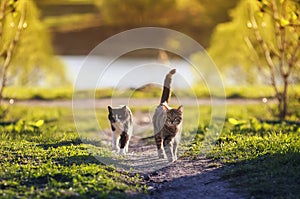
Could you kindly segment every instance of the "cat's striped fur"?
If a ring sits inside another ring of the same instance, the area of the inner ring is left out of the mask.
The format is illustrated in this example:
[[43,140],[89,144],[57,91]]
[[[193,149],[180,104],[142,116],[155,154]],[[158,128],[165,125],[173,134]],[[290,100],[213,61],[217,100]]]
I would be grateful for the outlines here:
[[112,149],[115,151],[119,152],[120,154],[124,154],[128,152],[128,148],[130,139],[132,135],[133,129],[133,119],[131,111],[128,106],[117,107],[111,108],[113,107],[108,106],[108,112],[109,110],[108,118],[110,121],[112,132]]
[[169,162],[173,162],[173,161],[177,160],[177,150],[180,140],[181,132],[182,128],[183,114],[183,109],[182,105],[177,108],[172,108],[167,105],[171,96],[170,88],[173,76],[176,72],[175,68],[166,75],[164,82],[164,86],[162,94],[161,101],[160,105],[157,107],[153,116],[154,136],[159,158],[165,158],[165,154],[167,157]]

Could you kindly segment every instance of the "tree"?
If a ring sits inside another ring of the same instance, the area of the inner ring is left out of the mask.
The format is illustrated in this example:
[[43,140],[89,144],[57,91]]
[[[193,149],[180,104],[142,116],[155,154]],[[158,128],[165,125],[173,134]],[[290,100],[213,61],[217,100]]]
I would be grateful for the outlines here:
[[[300,1],[284,0],[258,0],[260,10],[259,14],[266,15],[273,26],[274,32],[274,39],[272,43],[268,43],[268,40],[264,37],[262,29],[258,27],[258,23],[253,10],[250,8],[249,12],[250,18],[248,25],[248,27],[253,29],[256,40],[259,44],[263,52],[266,63],[269,70],[272,85],[275,91],[276,97],[278,101],[278,107],[280,115],[280,119],[284,120],[287,114],[288,94],[288,88],[291,75],[297,68],[297,65],[300,69],[300,55],[299,51],[300,47]],[[284,88],[280,89],[276,80],[276,70],[278,67],[280,77]]]
[[240,66],[247,69],[253,68],[255,66],[262,75],[268,77],[270,83],[274,89],[275,94],[278,104],[279,117],[282,121],[287,117],[288,94],[288,90],[292,77],[296,77],[299,75],[300,61],[300,55],[299,51],[300,45],[300,0],[252,0],[244,1],[242,0],[232,13],[232,19],[230,22],[218,25],[215,31],[209,51],[213,58],[219,66]]
[[[15,2],[7,2],[4,0],[1,1],[0,10],[0,35],[2,41],[1,44],[1,49],[0,54],[1,58],[3,58],[1,87],[0,88],[0,104],[3,97],[3,91],[6,85],[8,68],[11,62],[13,53],[14,53],[15,47],[20,38],[21,31],[23,30],[25,22],[25,16],[26,10],[24,6],[20,12],[20,16],[18,20],[18,24],[16,29],[12,28],[16,25],[15,24],[11,16],[8,15],[16,12]],[[8,24],[12,27],[8,31],[3,31],[7,29],[7,22],[5,19],[7,18],[10,17],[10,24]]]
[[42,84],[51,85],[59,85],[67,83],[65,76],[65,70],[59,59],[53,55],[50,37],[45,26],[41,22],[39,19],[39,12],[32,0],[0,0],[0,60],[1,76],[0,101],[3,97],[3,91],[7,84],[32,85],[38,85]]
[[106,0],[95,1],[102,18],[102,25],[106,25],[130,28],[142,26],[156,26],[170,28],[184,33],[201,42],[202,45],[207,46],[213,27],[219,22],[223,22],[228,20],[227,10],[235,5],[238,0],[223,1],[221,0],[162,0],[158,2],[154,0],[129,0],[125,1],[113,0],[108,1]]
[[[98,5],[102,12],[103,17],[105,22],[109,24],[120,25],[151,25],[158,24],[162,25],[170,21],[169,15],[172,14],[176,6],[176,0],[162,0],[158,3],[152,0],[129,0],[125,1],[113,0],[107,1],[98,1]],[[174,16],[175,18],[178,16]]]
[[52,31],[57,32],[58,38],[61,32],[71,32],[75,31],[84,34],[89,34],[89,28],[96,29],[104,33],[96,36],[97,41],[103,40],[110,36],[119,32],[133,28],[147,26],[158,26],[173,29],[184,33],[200,42],[203,46],[207,46],[214,26],[221,22],[228,21],[229,18],[227,10],[235,6],[238,0],[232,0],[228,1],[220,0],[162,0],[158,2],[155,0],[128,0],[124,1],[116,0],[52,0],[35,0],[36,4],[43,10],[43,20]]

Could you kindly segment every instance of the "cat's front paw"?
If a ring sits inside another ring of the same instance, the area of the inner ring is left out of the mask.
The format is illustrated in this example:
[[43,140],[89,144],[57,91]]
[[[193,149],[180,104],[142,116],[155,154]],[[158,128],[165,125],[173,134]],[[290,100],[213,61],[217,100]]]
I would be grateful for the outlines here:
[[118,149],[112,149],[112,152],[115,153],[120,153],[120,150]]
[[125,149],[120,149],[119,154],[120,155],[126,155]]
[[165,157],[164,151],[161,149],[159,150],[158,151],[158,156],[160,159],[164,159]]
[[176,161],[178,159],[176,154],[174,157],[174,161]]
[[168,161],[171,162],[175,162],[177,160],[177,156],[172,156],[174,155],[170,156],[172,155],[168,156]]
[[120,149],[119,146],[117,146],[113,144],[112,146],[112,150],[113,152],[117,152],[118,153]]
[[158,155],[159,159],[165,159],[165,155],[164,154],[160,154]]
[[175,162],[177,159],[174,157],[170,158],[168,158],[168,160],[171,164],[171,162]]

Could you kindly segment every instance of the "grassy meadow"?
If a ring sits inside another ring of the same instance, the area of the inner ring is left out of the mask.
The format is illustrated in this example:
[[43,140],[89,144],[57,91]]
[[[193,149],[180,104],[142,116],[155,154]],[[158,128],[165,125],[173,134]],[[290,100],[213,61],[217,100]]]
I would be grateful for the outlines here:
[[[249,197],[253,196],[256,198],[300,198],[300,185],[299,181],[300,175],[300,126],[299,119],[295,122],[279,122],[269,121],[271,117],[267,112],[269,108],[259,105],[249,105],[245,106],[227,106],[227,113],[226,122],[221,135],[217,140],[211,151],[206,156],[215,160],[219,163],[226,166],[223,178],[229,180],[233,186],[245,191],[249,194]],[[196,139],[190,154],[191,156],[201,154],[201,142],[203,138],[203,134],[204,130],[200,128],[198,131],[201,134]],[[297,118],[299,118],[299,107],[297,110]],[[296,118],[295,114],[292,118]]]
[[[57,107],[19,106],[14,104],[3,106],[1,111],[0,140],[0,198],[93,198],[130,198],[130,194],[134,192],[143,193],[147,192],[146,188],[139,175],[126,172],[119,172],[114,167],[103,165],[95,159],[93,152],[88,152],[87,147],[94,147],[100,150],[98,140],[90,140],[84,145],[75,128],[71,109],[66,107]],[[215,160],[217,164],[222,164],[225,168],[223,178],[229,180],[233,186],[239,188],[255,198],[300,198],[300,185],[300,128],[299,121],[300,115],[299,100],[290,103],[292,112],[287,122],[277,122],[272,114],[272,109],[275,104],[267,104],[261,103],[250,105],[228,105],[224,127],[217,140],[213,144],[212,149],[206,156]],[[187,107],[184,112],[185,122],[191,124],[199,122],[199,128],[193,129],[188,124],[183,133],[197,133],[192,143],[188,145],[189,149],[183,158],[196,158],[201,152],[202,143],[210,120],[210,106],[203,105],[198,107]],[[72,94],[67,90],[37,90],[30,92],[19,92],[7,89],[7,98],[22,99],[70,99]],[[248,91],[232,88],[231,95],[257,98],[264,97],[257,92],[246,95]],[[107,120],[106,109],[100,109],[97,118],[102,121]],[[149,110],[149,107],[133,107],[133,114],[139,111]],[[193,116],[193,112],[198,108],[201,116],[200,120]],[[142,91],[139,97],[145,96]]]
[[[109,196],[124,197],[125,191],[142,191],[142,186],[138,185],[139,179],[135,176],[131,176],[124,173],[119,173],[112,167],[100,164],[88,150],[86,145],[84,145],[75,130],[71,108],[21,107],[11,107],[8,112],[3,121],[10,121],[14,118],[21,119],[13,124],[6,124],[1,126],[0,163],[0,194],[1,198],[31,198],[36,197],[49,198],[53,198],[61,197],[65,198],[83,197],[87,198],[98,197],[105,198]],[[97,142],[91,144],[97,145]]]
[[[6,99],[25,100],[35,99],[36,100],[63,100],[72,99],[73,93],[74,91],[72,87],[51,88],[33,87],[7,87],[4,91],[4,95]],[[81,98],[86,98],[86,96],[95,96],[96,99],[102,98],[119,97],[149,98],[159,98],[161,94],[161,88],[152,85],[148,85],[137,89],[132,89],[116,91],[112,88],[104,88],[93,90],[80,90],[76,91],[76,97]],[[271,86],[261,85],[251,85],[246,86],[231,86],[225,87],[226,98],[246,98],[250,99],[273,98],[274,96],[274,91]],[[175,95],[179,97],[189,97],[206,98],[210,98],[211,94],[206,86],[202,85],[198,85],[193,88],[187,89],[176,89]],[[296,98],[300,98],[300,85],[291,85],[289,92],[290,97]]]

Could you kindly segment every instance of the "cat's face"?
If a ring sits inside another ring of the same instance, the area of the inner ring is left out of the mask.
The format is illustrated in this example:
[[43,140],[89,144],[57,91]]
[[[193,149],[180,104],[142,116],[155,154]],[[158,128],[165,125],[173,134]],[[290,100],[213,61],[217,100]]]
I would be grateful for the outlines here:
[[170,127],[174,128],[178,126],[182,123],[183,117],[183,107],[181,106],[176,109],[165,109],[166,114],[166,118],[165,125],[169,126]]
[[108,118],[112,123],[117,123],[115,122],[121,123],[125,122],[128,118],[129,117],[129,113],[126,107],[126,106],[121,107],[123,108],[113,108],[109,106],[108,105],[108,109],[109,113]]

